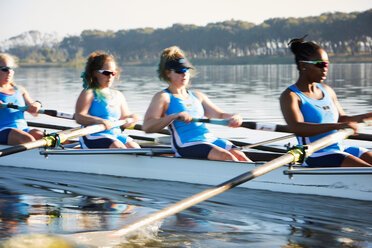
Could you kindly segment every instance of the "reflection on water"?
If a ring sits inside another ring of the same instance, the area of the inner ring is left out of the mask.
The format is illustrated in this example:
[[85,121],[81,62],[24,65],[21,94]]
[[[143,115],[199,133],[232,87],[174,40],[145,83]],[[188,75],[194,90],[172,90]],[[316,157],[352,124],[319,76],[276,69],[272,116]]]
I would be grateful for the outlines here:
[[[147,232],[129,239],[117,241],[128,247],[161,247],[338,247],[344,244],[348,247],[367,247],[372,244],[372,235],[370,227],[372,216],[369,202],[316,196],[276,193],[265,191],[235,188],[163,221],[159,230],[157,225],[151,227]],[[99,237],[101,244],[111,247],[113,240],[105,240],[105,231],[119,228],[181,199],[206,189],[206,185],[196,185],[181,183],[84,174],[3,167],[0,184],[7,187],[2,189],[0,212],[1,224],[0,241],[16,235],[29,233],[48,234],[62,234],[70,240],[86,243],[88,237],[92,239]]]

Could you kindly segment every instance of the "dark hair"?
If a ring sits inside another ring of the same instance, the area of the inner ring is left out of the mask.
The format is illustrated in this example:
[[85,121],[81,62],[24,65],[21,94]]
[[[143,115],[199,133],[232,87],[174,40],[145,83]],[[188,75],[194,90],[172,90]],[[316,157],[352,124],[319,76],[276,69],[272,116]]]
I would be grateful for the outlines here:
[[308,36],[307,35],[303,36],[305,37],[292,39],[288,44],[289,45],[292,52],[295,56],[295,62],[297,66],[298,70],[299,68],[299,61],[302,60],[310,60],[310,58],[316,54],[320,49],[324,49],[322,47],[315,43],[310,41],[306,41],[306,43],[304,39]]
[[[89,55],[88,59],[86,63],[85,70],[82,76],[83,78],[84,84],[84,88],[89,88],[96,89],[100,88],[99,84],[96,77],[95,78],[93,73],[94,71],[102,69],[103,65],[107,62],[113,62],[116,64],[115,60],[113,56],[102,52],[96,51]],[[116,76],[119,77],[119,74]]]

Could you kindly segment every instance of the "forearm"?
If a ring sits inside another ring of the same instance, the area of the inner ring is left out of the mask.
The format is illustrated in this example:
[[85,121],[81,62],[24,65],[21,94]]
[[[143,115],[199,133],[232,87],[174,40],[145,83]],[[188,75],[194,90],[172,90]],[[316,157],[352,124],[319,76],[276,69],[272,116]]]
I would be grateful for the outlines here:
[[146,118],[142,126],[143,131],[144,131],[147,133],[152,133],[157,132],[163,129],[172,123],[177,117],[176,113],[171,115],[167,115],[163,117],[159,118],[154,118],[146,120]]
[[371,120],[372,118],[372,112],[367,113],[358,115],[350,116],[345,116],[347,115],[341,116],[339,118],[339,122],[363,122],[365,120]]
[[335,130],[341,129],[346,127],[347,126],[342,123],[324,123],[320,124],[314,123],[300,122],[302,123],[288,124],[289,131],[294,133],[298,136],[305,137],[309,137],[329,132]]
[[85,126],[96,124],[102,124],[104,120],[101,118],[93,116],[87,114],[75,113],[74,117],[77,123],[78,123]]

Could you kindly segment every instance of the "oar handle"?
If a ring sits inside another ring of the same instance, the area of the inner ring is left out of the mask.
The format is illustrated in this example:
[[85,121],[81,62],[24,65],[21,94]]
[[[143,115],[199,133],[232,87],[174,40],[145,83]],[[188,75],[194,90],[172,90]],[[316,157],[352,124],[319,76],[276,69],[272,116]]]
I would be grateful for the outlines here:
[[[74,114],[64,113],[60,112],[56,110],[46,109],[39,109],[37,113],[49,115],[50,116],[62,118],[74,120]],[[19,106],[12,103],[6,103],[8,104],[2,103],[4,104],[0,104],[0,107],[3,108],[8,108],[17,109],[21,111],[27,111],[28,107],[26,106]]]
[[220,119],[216,119],[200,118],[192,118],[191,122],[197,122],[208,123],[212,124],[228,126],[229,124],[229,120]]
[[[241,127],[258,130],[271,131],[285,132],[289,132],[289,128],[285,125],[271,124],[265,123],[260,123],[248,121],[243,121]],[[193,118],[191,122],[197,122],[208,123],[212,124],[228,126],[229,124],[229,120],[219,119],[198,118]]]
[[42,114],[45,114],[50,116],[62,118],[67,119],[73,120],[74,118],[74,114],[59,112],[56,110],[44,109],[46,110],[40,109],[38,112]]

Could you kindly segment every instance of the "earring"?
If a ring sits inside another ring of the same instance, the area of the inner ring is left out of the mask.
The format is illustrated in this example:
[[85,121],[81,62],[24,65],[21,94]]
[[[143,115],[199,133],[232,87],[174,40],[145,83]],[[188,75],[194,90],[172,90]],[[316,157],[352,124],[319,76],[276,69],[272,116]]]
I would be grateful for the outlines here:
[[303,71],[306,71],[306,68],[302,68]]

